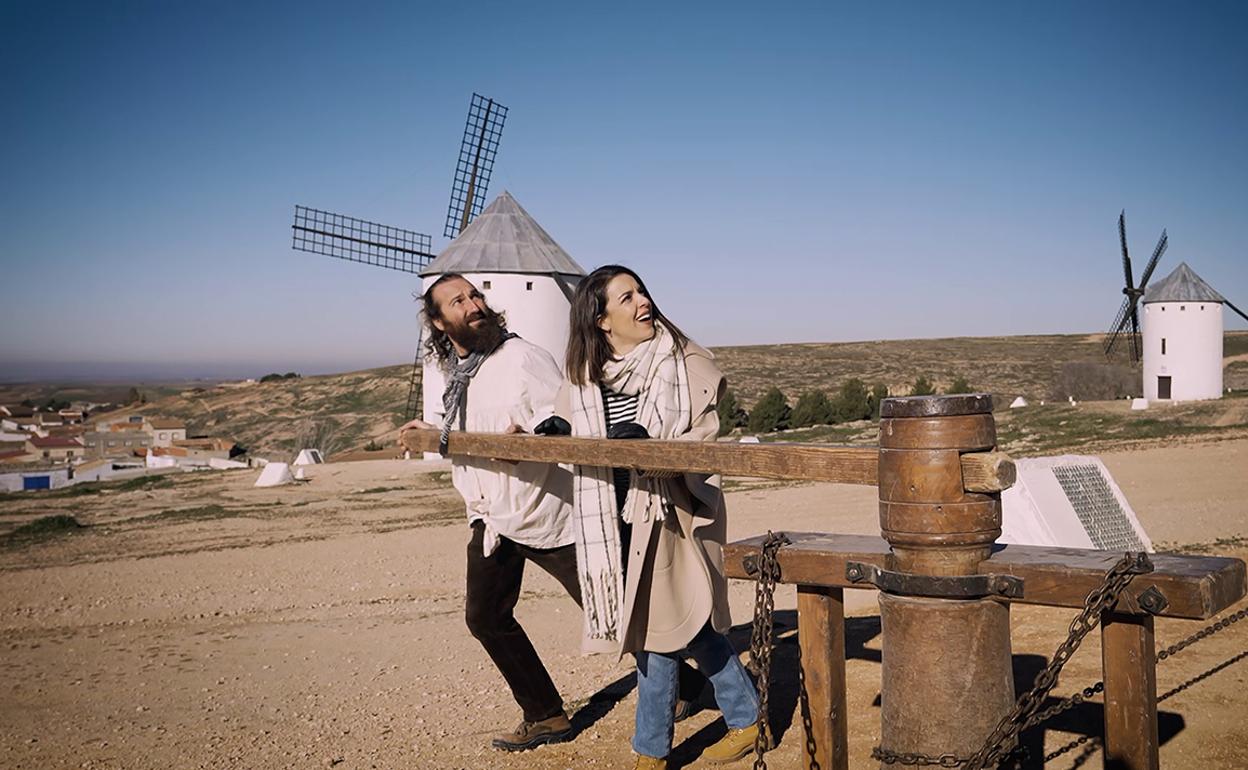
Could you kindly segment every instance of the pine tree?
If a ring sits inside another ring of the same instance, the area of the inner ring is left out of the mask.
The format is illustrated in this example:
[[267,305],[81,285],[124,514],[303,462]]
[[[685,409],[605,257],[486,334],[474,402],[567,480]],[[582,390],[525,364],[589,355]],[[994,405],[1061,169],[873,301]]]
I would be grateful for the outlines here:
[[724,397],[717,403],[717,411],[719,419],[719,431],[718,435],[723,436],[735,429],[747,425],[748,419],[747,413],[740,405],[735,395],[731,390],[726,390]]
[[788,428],[790,424],[791,410],[783,393],[777,388],[773,387],[757,402],[749,415],[748,426],[751,432],[765,433]]
[[921,374],[915,381],[912,386],[910,396],[920,396],[935,395],[937,391],[933,383]]
[[798,428],[821,424],[828,424],[834,421],[834,417],[832,404],[823,391],[806,391],[800,395],[791,415],[791,423],[793,427]]

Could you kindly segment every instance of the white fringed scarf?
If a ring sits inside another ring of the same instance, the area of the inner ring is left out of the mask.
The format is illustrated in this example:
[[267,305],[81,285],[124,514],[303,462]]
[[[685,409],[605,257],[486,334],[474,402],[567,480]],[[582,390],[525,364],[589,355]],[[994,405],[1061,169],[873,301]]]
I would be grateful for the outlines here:
[[[621,545],[611,467],[575,466],[574,511],[578,570],[584,609],[584,632],[587,651],[616,651],[620,642],[625,577],[621,566]],[[625,395],[639,395],[636,421],[646,428],[651,438],[673,439],[689,431],[691,424],[691,400],[685,355],[663,324],[655,321],[656,335],[621,358],[608,361],[604,367],[602,386]],[[642,476],[630,471],[630,486],[621,516],[627,523],[662,521],[671,505],[668,485],[681,482],[669,477]],[[587,437],[606,437],[606,418],[599,383],[587,383],[571,391],[572,435]]]

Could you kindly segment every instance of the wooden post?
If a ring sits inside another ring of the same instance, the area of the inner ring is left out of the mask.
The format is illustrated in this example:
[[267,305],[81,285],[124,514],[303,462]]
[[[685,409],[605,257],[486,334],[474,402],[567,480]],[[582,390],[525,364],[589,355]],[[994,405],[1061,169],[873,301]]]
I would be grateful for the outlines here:
[[800,655],[808,712],[803,719],[804,731],[809,717],[809,729],[804,736],[803,765],[804,770],[848,770],[844,610],[843,589],[798,585],[798,632]]
[[1102,617],[1102,652],[1105,693],[1105,767],[1115,770],[1156,770],[1159,766],[1159,736],[1158,732],[1154,620],[1151,615],[1135,615],[1109,612]]
[[[977,751],[1013,703],[1008,604],[989,598],[942,599],[881,593],[879,597],[884,648],[881,692],[882,748],[886,753],[967,756]],[[882,403],[878,478],[882,535],[892,547],[887,568],[896,572],[925,577],[952,578],[975,575],[1001,530],[1000,494],[968,493],[960,460],[964,453],[993,449],[996,439],[989,395],[887,399]]]

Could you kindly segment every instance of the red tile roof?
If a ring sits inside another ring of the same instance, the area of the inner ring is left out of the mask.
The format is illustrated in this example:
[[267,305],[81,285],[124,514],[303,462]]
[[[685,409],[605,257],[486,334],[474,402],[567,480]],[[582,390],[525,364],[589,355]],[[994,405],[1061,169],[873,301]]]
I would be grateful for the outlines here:
[[185,424],[181,421],[176,419],[160,418],[150,419],[151,428],[158,430],[174,430],[185,429]]
[[35,447],[40,449],[63,448],[82,448],[83,444],[74,438],[59,436],[52,436],[44,437],[32,436],[28,441]]

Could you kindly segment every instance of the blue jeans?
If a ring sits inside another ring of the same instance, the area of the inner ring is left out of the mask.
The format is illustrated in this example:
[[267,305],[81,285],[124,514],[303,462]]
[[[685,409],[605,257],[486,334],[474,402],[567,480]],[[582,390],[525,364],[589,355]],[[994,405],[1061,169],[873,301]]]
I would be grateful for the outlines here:
[[[682,657],[680,653],[658,653],[641,651],[636,653],[638,690],[638,698],[632,747],[637,754],[664,759],[671,750],[674,728],[674,710],[677,694],[678,666]],[[716,701],[728,727],[732,729],[746,727],[756,722],[758,709],[758,694],[725,635],[715,632],[708,623],[687,646],[687,650],[712,684]]]

